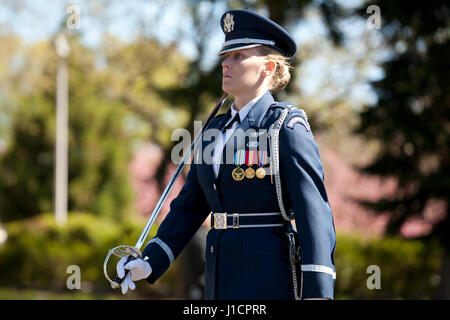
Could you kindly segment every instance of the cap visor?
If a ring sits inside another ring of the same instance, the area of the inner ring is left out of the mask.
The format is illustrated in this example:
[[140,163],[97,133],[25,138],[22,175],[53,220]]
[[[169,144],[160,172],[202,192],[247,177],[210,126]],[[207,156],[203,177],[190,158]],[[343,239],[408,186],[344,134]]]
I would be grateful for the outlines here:
[[236,45],[232,45],[221,48],[223,49],[217,54],[220,56],[228,52],[245,49],[262,46],[262,44],[253,44],[249,45],[245,44],[234,44]]

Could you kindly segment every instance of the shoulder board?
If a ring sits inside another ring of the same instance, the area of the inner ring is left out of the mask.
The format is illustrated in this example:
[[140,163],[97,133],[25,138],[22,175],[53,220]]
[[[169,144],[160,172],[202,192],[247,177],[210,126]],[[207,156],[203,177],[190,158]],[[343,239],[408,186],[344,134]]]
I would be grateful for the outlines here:
[[293,115],[289,120],[286,125],[289,128],[293,129],[295,123],[300,123],[306,127],[307,131],[311,131],[311,130],[306,113],[304,110],[297,107],[291,103],[287,102],[275,102],[269,107],[277,107],[289,110],[289,114],[296,112],[299,115]]
[[293,103],[285,102],[275,102],[269,107],[274,107],[285,108],[289,109],[289,112],[296,110],[298,110],[299,109],[292,104]]

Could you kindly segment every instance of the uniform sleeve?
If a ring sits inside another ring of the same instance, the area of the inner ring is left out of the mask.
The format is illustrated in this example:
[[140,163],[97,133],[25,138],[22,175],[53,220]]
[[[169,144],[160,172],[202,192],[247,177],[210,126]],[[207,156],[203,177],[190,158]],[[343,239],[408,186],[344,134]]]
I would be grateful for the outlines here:
[[317,145],[310,130],[307,120],[300,112],[295,111],[289,113],[280,132],[280,172],[282,180],[287,190],[283,190],[284,197],[288,196],[294,211],[300,249],[300,260],[303,277],[302,298],[323,298],[334,299],[334,284],[336,276],[334,264],[334,252],[336,244],[336,237],[332,213],[325,188],[323,168],[320,158]]
[[178,196],[170,203],[170,210],[168,214],[161,224],[155,237],[150,240],[143,252],[143,257],[148,260],[152,268],[152,273],[147,279],[148,283],[153,283],[167,270],[184,248],[207,217],[210,211],[203,193],[197,181],[197,166],[191,163],[191,167],[184,185]]

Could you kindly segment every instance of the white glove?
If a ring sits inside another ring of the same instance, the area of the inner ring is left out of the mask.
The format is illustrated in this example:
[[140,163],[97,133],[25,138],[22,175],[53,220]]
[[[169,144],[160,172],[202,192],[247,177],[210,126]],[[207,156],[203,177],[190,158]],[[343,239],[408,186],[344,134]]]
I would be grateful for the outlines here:
[[123,278],[125,275],[125,269],[130,270],[125,278],[121,283],[122,293],[125,294],[127,293],[128,289],[134,290],[136,286],[133,281],[137,281],[139,280],[146,279],[152,273],[152,269],[148,261],[144,261],[143,259],[139,258],[126,263],[128,257],[123,257],[118,261],[116,268],[117,274],[119,278]]

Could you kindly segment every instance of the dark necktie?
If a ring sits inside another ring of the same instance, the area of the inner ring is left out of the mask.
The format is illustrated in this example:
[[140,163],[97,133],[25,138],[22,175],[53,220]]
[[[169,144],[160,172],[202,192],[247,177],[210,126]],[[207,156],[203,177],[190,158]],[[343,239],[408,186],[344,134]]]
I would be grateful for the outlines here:
[[236,113],[232,121],[231,121],[224,127],[223,132],[224,132],[228,129],[232,127],[235,122],[239,122],[237,123],[240,124],[240,118],[239,113]]
[[[226,130],[231,128],[236,121],[239,125],[241,123],[239,113],[236,113],[233,119],[224,127],[222,131],[224,135],[226,132]],[[223,166],[225,164],[226,154],[226,146],[225,148],[226,142],[225,140],[225,145],[223,146],[221,157],[221,164],[219,168],[219,173]]]

